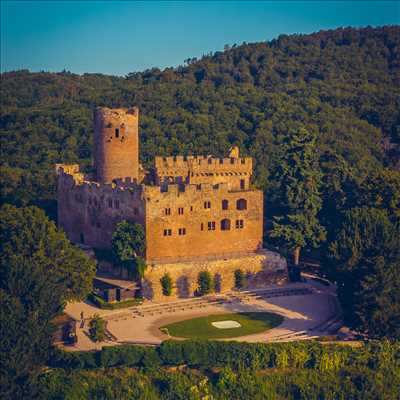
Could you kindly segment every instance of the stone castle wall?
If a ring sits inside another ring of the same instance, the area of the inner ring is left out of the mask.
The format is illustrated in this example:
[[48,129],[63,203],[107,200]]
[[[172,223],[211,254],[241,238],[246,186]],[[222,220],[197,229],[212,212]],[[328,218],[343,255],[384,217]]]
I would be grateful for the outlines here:
[[[254,254],[249,254],[234,258],[223,258],[212,260],[200,260],[192,262],[182,262],[158,264],[149,266],[145,274],[143,285],[143,294],[146,299],[157,301],[165,301],[191,297],[196,294],[198,274],[202,271],[209,271],[212,276],[217,283],[217,292],[222,293],[234,289],[234,270],[239,269],[248,274],[248,282],[251,287],[256,287],[259,279],[264,287],[266,283],[282,283],[286,281],[286,261],[278,254],[264,250]],[[172,278],[174,288],[171,296],[167,296],[163,295],[160,280],[167,272]]]
[[74,167],[63,165],[58,165],[58,224],[66,233],[71,242],[85,244],[97,248],[110,248],[111,238],[117,223],[124,219],[144,225],[145,219],[145,210],[142,186],[129,181],[117,184],[100,184],[96,182],[85,180],[85,176]]
[[149,262],[171,259],[175,260],[210,256],[226,253],[254,252],[262,247],[263,225],[263,194],[260,190],[237,191],[231,191],[228,184],[211,185],[207,184],[199,185],[169,185],[165,192],[158,187],[146,187],[146,232],[147,250],[146,257]]
[[[262,247],[262,230],[263,208],[262,192],[257,190],[239,191],[231,191],[228,184],[212,185],[208,184],[194,185],[170,185],[166,187],[138,185],[130,181],[119,181],[115,184],[102,184],[87,180],[76,165],[58,165],[58,224],[64,229],[71,241],[99,248],[110,248],[112,235],[118,222],[125,220],[140,223],[145,227],[146,237],[146,259],[148,263],[171,260],[177,261],[226,254],[253,252]],[[164,234],[169,229],[168,235]]]

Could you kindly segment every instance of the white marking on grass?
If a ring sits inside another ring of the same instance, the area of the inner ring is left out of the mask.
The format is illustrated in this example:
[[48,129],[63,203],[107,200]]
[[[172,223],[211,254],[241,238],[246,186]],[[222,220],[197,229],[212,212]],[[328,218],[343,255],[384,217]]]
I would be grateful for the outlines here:
[[231,320],[227,320],[223,321],[219,321],[210,323],[215,327],[219,329],[226,329],[237,328],[241,327],[241,324],[239,322]]

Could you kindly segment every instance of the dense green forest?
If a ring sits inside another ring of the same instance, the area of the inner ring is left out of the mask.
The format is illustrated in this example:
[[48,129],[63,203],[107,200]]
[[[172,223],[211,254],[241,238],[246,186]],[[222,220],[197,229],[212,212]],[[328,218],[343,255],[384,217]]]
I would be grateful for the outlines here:
[[89,353],[67,353],[57,352],[49,362],[53,369],[39,377],[42,393],[49,399],[166,399],[183,400],[270,399],[280,400],[343,399],[394,400],[400,390],[400,351],[398,343],[378,342],[354,348],[348,346],[322,345],[316,342],[269,344],[254,344],[231,342],[211,342],[191,341],[179,342],[167,341],[157,348],[146,348],[135,346],[104,347],[102,351]]
[[[332,172],[331,158],[343,160],[359,179],[378,168],[399,166],[400,124],[399,102],[400,86],[400,27],[354,29],[350,28],[319,32],[311,35],[283,35],[272,41],[228,47],[224,51],[185,61],[185,66],[163,70],[153,69],[121,77],[92,74],[77,75],[68,72],[52,73],[9,72],[1,75],[1,112],[0,119],[1,141],[1,201],[19,205],[35,203],[47,208],[55,198],[54,164],[58,162],[78,162],[88,167],[91,163],[92,111],[95,106],[103,105],[112,107],[138,105],[141,112],[140,124],[141,160],[147,168],[155,155],[182,154],[225,154],[232,144],[238,144],[243,152],[256,158],[256,180],[264,190],[271,186],[268,175],[276,160],[282,136],[289,130],[300,126],[316,132],[321,162]],[[272,194],[266,200],[273,204]]]

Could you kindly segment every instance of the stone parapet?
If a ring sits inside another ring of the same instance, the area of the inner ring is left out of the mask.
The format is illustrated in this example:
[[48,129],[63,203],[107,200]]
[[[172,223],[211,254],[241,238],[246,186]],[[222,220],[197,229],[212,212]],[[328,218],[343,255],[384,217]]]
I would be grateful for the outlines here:
[[208,169],[219,170],[217,169],[226,170],[239,170],[243,169],[247,170],[252,169],[252,157],[237,157],[221,158],[209,156],[171,156],[167,157],[155,156],[155,168],[159,170],[169,170],[178,168],[194,170],[195,169],[201,170],[202,169],[206,170]]

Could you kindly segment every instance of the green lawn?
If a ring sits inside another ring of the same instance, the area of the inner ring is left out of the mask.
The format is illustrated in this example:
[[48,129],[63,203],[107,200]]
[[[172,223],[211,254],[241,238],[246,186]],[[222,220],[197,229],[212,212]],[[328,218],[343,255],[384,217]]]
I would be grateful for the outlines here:
[[[251,312],[247,313],[234,313],[214,315],[186,320],[161,327],[164,332],[166,328],[171,336],[183,338],[210,339],[221,338],[230,338],[258,333],[268,330],[281,324],[283,320],[282,316],[276,314],[264,312]],[[219,329],[211,325],[212,322],[221,321],[230,320],[239,322],[242,327],[225,329]]]

